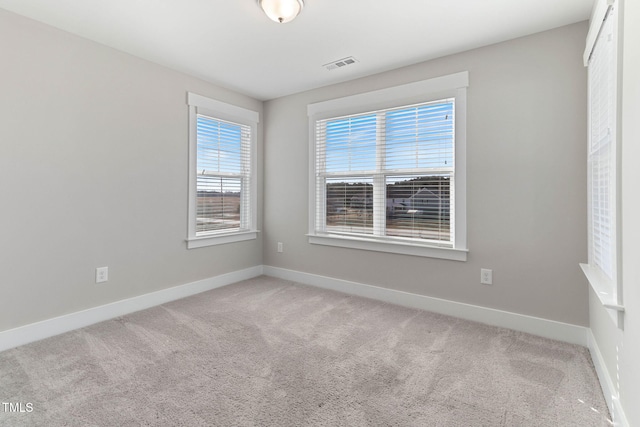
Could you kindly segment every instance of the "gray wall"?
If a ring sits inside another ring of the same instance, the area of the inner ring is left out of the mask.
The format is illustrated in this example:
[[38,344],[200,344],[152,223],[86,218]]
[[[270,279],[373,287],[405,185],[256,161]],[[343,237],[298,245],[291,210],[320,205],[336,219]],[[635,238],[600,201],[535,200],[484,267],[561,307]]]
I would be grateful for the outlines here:
[[[0,308],[0,331],[130,297],[261,264],[262,240],[191,250],[186,250],[187,223],[188,115],[186,92],[191,91],[262,112],[260,102],[27,19],[0,9]],[[94,284],[95,267],[109,266],[109,282],[103,285]],[[262,155],[261,134],[258,154]]]
[[[586,72],[581,59],[587,28],[587,23],[580,23],[349,82],[276,99],[265,103],[265,205],[264,264],[540,317],[580,325],[588,324],[588,298],[587,283],[577,264],[586,260]],[[466,263],[314,245],[307,243],[308,217],[308,135],[307,104],[457,72],[469,70],[467,155],[468,163],[468,235],[469,257]],[[494,286],[480,286],[480,267],[494,269]],[[284,253],[276,252],[278,240],[284,243]]]
[[640,28],[637,24],[640,20],[640,1],[624,1],[624,21],[622,77],[622,185],[622,277],[625,312],[623,330],[617,329],[594,293],[590,293],[590,325],[600,351],[604,359],[608,373],[619,393],[620,400],[630,426],[640,426],[640,361],[640,261],[640,200],[638,187],[640,183],[640,169],[637,164],[640,159],[640,81]]

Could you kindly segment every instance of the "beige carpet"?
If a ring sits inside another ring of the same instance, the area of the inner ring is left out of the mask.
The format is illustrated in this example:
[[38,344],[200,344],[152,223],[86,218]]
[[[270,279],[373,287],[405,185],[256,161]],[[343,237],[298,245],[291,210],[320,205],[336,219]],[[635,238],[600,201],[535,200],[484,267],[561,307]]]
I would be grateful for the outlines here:
[[267,277],[260,277],[0,353],[0,402],[32,403],[32,412],[17,413],[0,410],[0,426],[446,426],[609,426],[607,409],[587,349],[521,333],[309,287]]

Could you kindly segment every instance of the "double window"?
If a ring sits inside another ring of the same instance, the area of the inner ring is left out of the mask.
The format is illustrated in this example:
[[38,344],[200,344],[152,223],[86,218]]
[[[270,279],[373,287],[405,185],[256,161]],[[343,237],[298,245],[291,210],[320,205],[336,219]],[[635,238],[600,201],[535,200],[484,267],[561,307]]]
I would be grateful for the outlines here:
[[255,183],[255,137],[258,113],[190,93],[187,98],[190,108],[190,182],[188,247],[191,248],[256,238]]
[[[376,92],[310,105],[312,158],[311,243],[334,245],[462,260],[466,257],[464,198],[464,137],[466,72]],[[383,108],[366,110],[373,103]]]

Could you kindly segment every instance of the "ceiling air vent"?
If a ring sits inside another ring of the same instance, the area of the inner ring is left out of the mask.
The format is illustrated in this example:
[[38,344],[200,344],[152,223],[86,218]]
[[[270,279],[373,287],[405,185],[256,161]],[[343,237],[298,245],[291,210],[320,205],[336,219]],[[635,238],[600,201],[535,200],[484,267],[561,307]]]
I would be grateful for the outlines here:
[[350,56],[350,57],[343,58],[323,65],[327,70],[332,70],[334,69],[346,67],[346,66],[351,65],[357,62],[355,58]]

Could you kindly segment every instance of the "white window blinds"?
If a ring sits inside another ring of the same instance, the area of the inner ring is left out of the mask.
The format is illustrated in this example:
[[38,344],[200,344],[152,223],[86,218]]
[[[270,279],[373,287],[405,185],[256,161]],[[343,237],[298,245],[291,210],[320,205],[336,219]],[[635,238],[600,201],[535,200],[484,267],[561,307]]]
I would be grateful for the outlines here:
[[222,120],[198,113],[196,126],[197,140],[197,163],[196,236],[227,231],[241,231],[250,229],[250,200],[251,130],[250,126]]
[[589,93],[589,118],[590,122],[588,155],[590,211],[590,232],[589,263],[598,268],[611,280],[615,280],[616,213],[616,95],[614,25],[611,8],[607,14],[589,61],[588,75]]
[[316,233],[364,235],[395,239],[416,239],[445,247],[454,247],[454,226],[451,214],[453,207],[455,100],[451,98],[425,103],[319,120],[315,122]]

